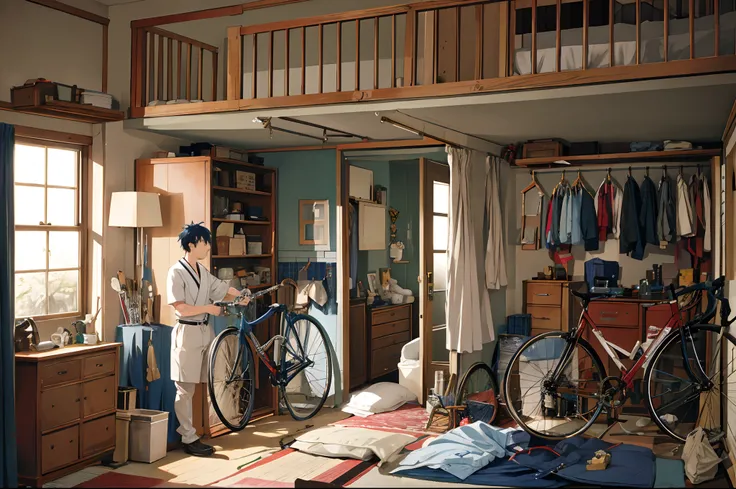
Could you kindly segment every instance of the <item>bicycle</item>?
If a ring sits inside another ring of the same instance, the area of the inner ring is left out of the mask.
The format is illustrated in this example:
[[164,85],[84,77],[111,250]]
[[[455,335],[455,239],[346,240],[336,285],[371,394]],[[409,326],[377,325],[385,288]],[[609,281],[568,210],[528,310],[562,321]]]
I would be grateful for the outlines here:
[[[707,430],[712,441],[724,435],[720,413],[723,409],[723,400],[730,402],[724,392],[729,382],[724,382],[721,373],[732,374],[736,339],[726,330],[735,319],[729,320],[730,307],[723,295],[724,277],[714,281],[697,284],[678,291],[671,287],[672,299],[658,302],[669,305],[672,315],[664,327],[654,337],[643,344],[637,343],[631,353],[606,340],[588,312],[588,306],[594,300],[608,295],[572,292],[581,301],[583,309],[577,326],[571,332],[549,332],[531,338],[514,354],[504,377],[503,390],[509,415],[528,433],[547,439],[556,440],[568,438],[584,433],[604,410],[609,413],[623,405],[634,386],[634,377],[644,368],[644,395],[651,419],[667,435],[683,443],[694,427],[701,426]],[[683,325],[679,315],[683,310],[676,300],[690,294],[700,298],[702,290],[708,294],[707,310]],[[589,330],[620,371],[622,376],[608,376],[597,353],[583,336]],[[721,325],[705,324],[716,316],[716,301],[721,301]],[[628,370],[619,357],[620,352],[635,363]],[[727,353],[730,363],[723,365]],[[704,411],[692,413],[693,407]]]
[[[213,407],[223,424],[234,432],[245,428],[253,412],[255,389],[254,352],[268,371],[271,384],[278,388],[288,410],[293,418],[300,421],[313,417],[323,406],[330,392],[332,381],[332,363],[330,341],[322,325],[310,315],[294,313],[287,306],[277,303],[270,305],[265,313],[253,321],[246,320],[244,312],[246,306],[239,304],[247,295],[254,299],[282,288],[282,283],[252,294],[247,290],[232,302],[216,302],[227,316],[233,309],[238,317],[238,326],[225,329],[215,338],[208,351],[208,388]],[[268,320],[276,314],[281,314],[280,333],[261,345],[253,331],[255,326]],[[322,349],[313,354],[310,345],[321,345]],[[273,360],[266,353],[274,345]]]

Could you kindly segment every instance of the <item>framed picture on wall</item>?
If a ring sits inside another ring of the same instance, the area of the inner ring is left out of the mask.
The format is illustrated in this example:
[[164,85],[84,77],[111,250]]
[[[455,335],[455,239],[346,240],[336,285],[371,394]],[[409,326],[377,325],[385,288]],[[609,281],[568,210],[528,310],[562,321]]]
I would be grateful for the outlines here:
[[330,243],[329,224],[329,200],[299,200],[299,207],[300,245],[314,246],[314,250],[329,250]]
[[376,286],[378,282],[377,278],[377,274],[375,272],[371,273],[367,274],[368,283],[368,287],[372,294],[377,294],[377,288]]

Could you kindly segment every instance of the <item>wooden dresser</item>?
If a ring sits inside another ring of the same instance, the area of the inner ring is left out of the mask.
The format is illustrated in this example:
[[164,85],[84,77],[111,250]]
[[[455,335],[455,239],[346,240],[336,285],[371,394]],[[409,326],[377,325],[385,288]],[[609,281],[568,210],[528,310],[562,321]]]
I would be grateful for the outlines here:
[[569,293],[570,289],[577,290],[585,286],[583,281],[529,280],[524,280],[523,285],[523,312],[532,316],[532,336],[551,331],[568,331],[573,324],[577,322],[581,311],[580,302]]
[[86,346],[71,346],[42,353],[32,352],[16,353],[16,409],[19,482],[35,487],[92,464],[115,449],[115,431],[120,342]]
[[369,381],[398,370],[398,364],[400,360],[401,351],[404,345],[411,340],[412,310],[412,304],[370,308],[368,314],[369,348],[368,363]]
[[369,344],[367,336],[366,319],[366,303],[365,299],[352,299],[350,305],[349,327],[350,329],[350,346],[349,350],[350,358],[350,375],[349,386],[351,391],[367,382],[368,376],[367,345]]

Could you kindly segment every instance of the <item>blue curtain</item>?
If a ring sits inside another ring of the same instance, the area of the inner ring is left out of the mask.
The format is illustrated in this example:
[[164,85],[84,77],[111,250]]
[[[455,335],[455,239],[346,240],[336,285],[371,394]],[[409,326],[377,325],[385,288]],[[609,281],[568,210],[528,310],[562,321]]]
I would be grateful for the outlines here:
[[3,487],[18,487],[14,389],[15,370],[14,349],[14,196],[13,159],[14,151],[14,126],[0,123],[0,195],[5,196],[0,215],[0,329],[2,333],[0,340],[0,481]]

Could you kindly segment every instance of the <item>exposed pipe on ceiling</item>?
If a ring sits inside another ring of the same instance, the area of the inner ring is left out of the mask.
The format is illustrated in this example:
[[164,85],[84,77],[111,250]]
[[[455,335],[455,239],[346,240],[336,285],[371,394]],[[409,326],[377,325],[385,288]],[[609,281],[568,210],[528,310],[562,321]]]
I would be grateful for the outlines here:
[[[485,150],[479,150],[475,148],[455,142],[452,142],[443,138],[425,133],[405,124],[393,120],[385,116],[381,116],[380,121],[382,123],[387,123],[399,129],[401,129],[424,138],[424,137],[435,140],[450,146],[463,148],[472,151],[477,151],[485,153],[490,153]],[[464,136],[473,137],[468,135]]]
[[370,138],[339,130],[326,126],[315,123],[304,121],[290,117],[278,117],[278,119],[292,123],[305,125],[311,127],[322,129],[324,131],[330,131],[336,134],[327,134],[326,137],[349,137],[356,138],[360,139],[364,141],[369,141]]
[[467,134],[450,127],[439,124],[435,122],[428,121],[406,113],[400,110],[396,110],[396,112],[404,116],[408,117],[426,124],[434,125],[443,129],[453,131],[463,135],[467,137],[471,137],[475,139],[502,147],[507,146],[501,143],[477,136]]
[[263,128],[269,130],[272,138],[274,130],[280,132],[318,140],[325,144],[328,140],[326,130],[323,130],[323,136],[319,137],[304,133],[300,133],[300,132],[282,128],[273,125],[270,117],[268,118],[264,118],[256,117],[253,122],[262,124]]

